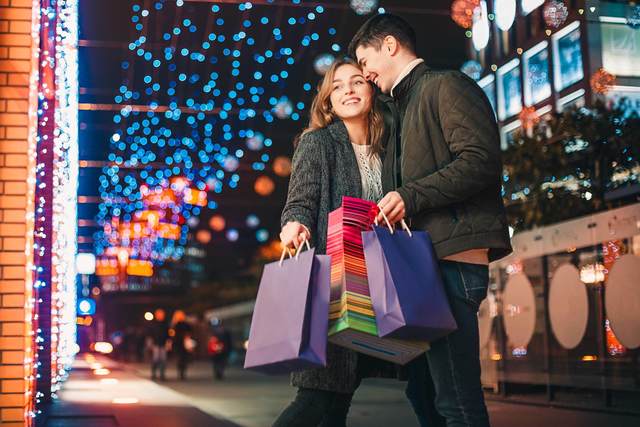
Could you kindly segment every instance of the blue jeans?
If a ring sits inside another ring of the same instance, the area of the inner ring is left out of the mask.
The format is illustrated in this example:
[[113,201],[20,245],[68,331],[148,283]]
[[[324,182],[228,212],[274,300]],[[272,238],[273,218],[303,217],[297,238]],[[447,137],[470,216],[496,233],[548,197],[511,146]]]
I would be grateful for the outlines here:
[[431,349],[424,355],[408,364],[409,379],[406,390],[406,394],[412,405],[422,427],[486,427],[490,425],[480,379],[479,340],[477,316],[479,305],[486,296],[488,285],[488,266],[448,261],[439,262],[445,288],[458,329],[447,336],[431,343]]

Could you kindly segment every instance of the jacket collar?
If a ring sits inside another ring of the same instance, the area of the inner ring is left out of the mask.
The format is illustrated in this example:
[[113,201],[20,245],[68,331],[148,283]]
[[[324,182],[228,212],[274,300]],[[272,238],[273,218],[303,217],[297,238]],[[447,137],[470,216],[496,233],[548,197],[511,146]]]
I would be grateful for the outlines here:
[[350,141],[347,129],[342,120],[335,119],[337,120],[328,125],[328,129],[331,135],[336,141],[341,142],[348,142]]
[[[346,163],[340,165],[339,167],[344,167],[345,180],[348,190],[345,195],[361,198],[363,193],[360,172],[356,155],[352,146],[350,140],[346,126],[342,120],[337,119],[326,127],[331,136],[337,144],[337,149],[344,154],[343,158]],[[336,165],[329,165],[332,167],[336,167]]]
[[419,63],[418,65],[414,67],[412,71],[407,75],[395,86],[393,90],[394,94],[393,98],[398,101],[404,100],[410,92],[412,88],[418,80],[425,72],[430,68],[423,63]]
[[408,63],[405,67],[400,73],[394,82],[394,83],[390,91],[390,95],[393,96],[393,92],[398,83],[404,79],[417,65],[424,62],[425,61],[421,58],[416,58]]

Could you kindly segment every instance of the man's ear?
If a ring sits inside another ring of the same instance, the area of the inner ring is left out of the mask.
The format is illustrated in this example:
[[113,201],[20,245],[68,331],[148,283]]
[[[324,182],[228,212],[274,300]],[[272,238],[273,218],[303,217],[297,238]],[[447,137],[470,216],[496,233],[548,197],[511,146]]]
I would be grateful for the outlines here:
[[394,56],[399,52],[400,46],[397,39],[393,36],[392,35],[388,35],[383,39],[382,48],[382,49],[386,51],[389,55],[390,56]]

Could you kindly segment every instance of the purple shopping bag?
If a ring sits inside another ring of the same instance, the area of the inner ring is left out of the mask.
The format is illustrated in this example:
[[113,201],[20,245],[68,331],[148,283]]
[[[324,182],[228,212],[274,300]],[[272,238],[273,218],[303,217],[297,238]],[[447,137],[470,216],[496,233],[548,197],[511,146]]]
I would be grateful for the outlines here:
[[259,288],[251,324],[250,333],[244,367],[266,373],[284,373],[311,368],[326,366],[326,354],[330,282],[330,257],[325,255],[315,255],[315,250],[308,250],[286,261],[267,264],[264,269]]
[[374,308],[379,336],[433,341],[457,329],[444,288],[435,253],[428,233],[423,231],[392,231],[387,228],[374,226],[372,231],[362,232],[366,264],[372,303]]

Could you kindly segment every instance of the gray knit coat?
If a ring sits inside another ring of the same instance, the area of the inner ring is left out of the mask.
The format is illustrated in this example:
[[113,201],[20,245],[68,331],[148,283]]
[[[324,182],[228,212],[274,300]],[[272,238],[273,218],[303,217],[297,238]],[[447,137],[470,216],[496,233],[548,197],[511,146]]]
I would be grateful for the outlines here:
[[[308,227],[311,232],[311,242],[318,254],[326,253],[328,213],[342,206],[342,196],[361,197],[362,193],[361,177],[356,157],[343,121],[337,121],[324,128],[313,131],[303,136],[294,154],[292,170],[286,203],[281,216],[282,227],[289,221],[297,221]],[[359,384],[358,364],[366,360],[353,351],[329,343],[327,350],[327,367],[292,373],[292,386],[317,389],[346,393],[354,392]],[[359,372],[361,376],[373,376],[396,377],[396,372],[390,363],[386,366],[367,359],[368,365],[377,364],[375,368],[368,367],[368,375],[362,375],[362,365]]]

